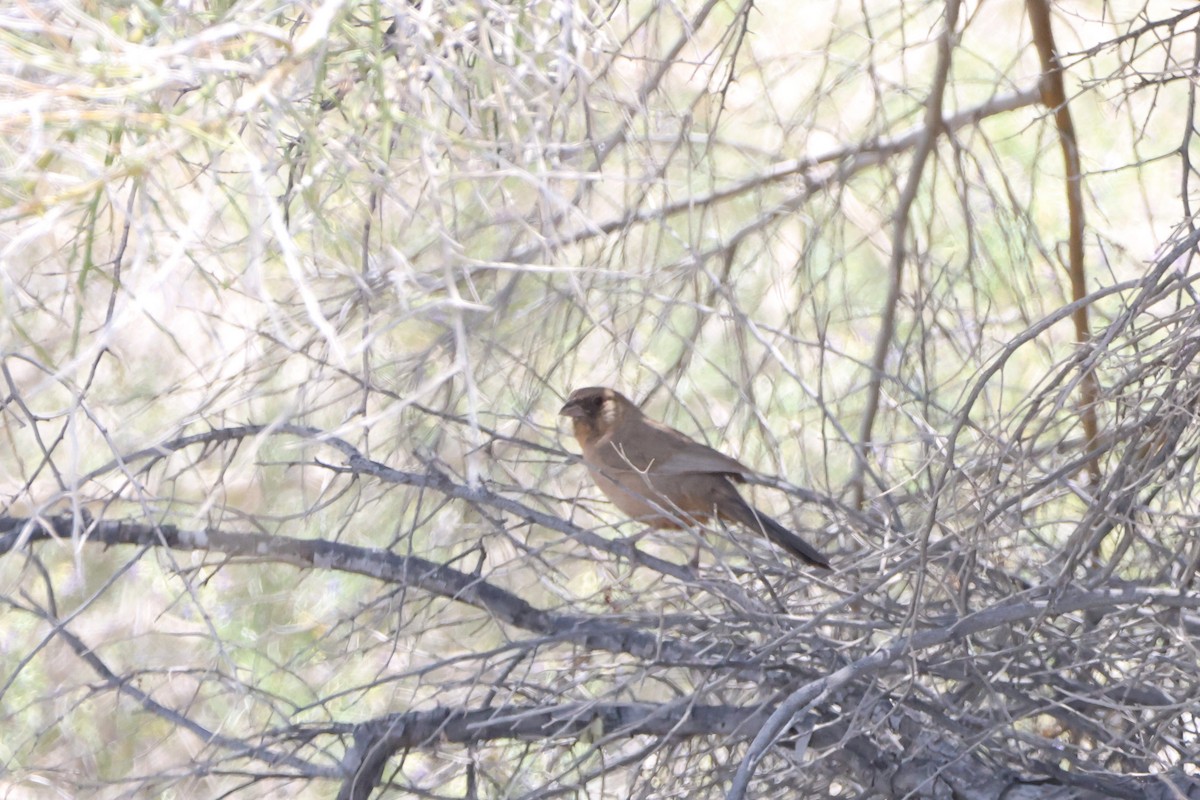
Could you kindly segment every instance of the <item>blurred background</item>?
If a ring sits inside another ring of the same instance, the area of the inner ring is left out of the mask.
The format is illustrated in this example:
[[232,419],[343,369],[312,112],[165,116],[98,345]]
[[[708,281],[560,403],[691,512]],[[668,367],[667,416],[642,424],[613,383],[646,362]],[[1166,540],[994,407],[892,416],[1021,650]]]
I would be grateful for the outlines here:
[[[996,797],[1017,787],[1062,797],[1197,796],[1196,440],[1195,109],[1200,10],[1161,3],[659,2],[146,2],[27,2],[0,10],[0,504],[0,789],[6,797],[334,797]],[[805,571],[753,534],[721,528],[645,533],[594,489],[558,409],[573,387],[612,385],[656,417],[762,471],[749,496],[831,558],[832,572]]]

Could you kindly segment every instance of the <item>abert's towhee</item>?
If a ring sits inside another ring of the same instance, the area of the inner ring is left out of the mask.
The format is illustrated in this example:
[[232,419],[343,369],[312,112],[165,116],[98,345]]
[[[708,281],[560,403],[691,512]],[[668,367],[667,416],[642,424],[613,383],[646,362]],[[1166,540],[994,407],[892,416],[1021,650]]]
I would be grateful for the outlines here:
[[681,528],[691,521],[718,517],[760,532],[795,557],[815,566],[829,567],[828,560],[797,535],[747,503],[733,486],[753,472],[737,461],[693,440],[676,430],[651,419],[619,392],[603,387],[585,387],[573,391],[559,413],[572,419],[575,436],[583,450],[583,458],[598,487],[619,509],[632,518],[655,528]]

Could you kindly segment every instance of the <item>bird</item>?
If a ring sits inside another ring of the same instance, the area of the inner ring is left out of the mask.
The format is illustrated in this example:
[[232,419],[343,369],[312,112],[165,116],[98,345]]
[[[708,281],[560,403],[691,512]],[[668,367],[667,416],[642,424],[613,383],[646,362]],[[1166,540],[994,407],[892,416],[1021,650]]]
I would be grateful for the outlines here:
[[574,435],[582,450],[582,458],[599,489],[626,515],[653,528],[683,528],[691,522],[717,518],[736,523],[762,534],[792,556],[816,567],[830,568],[828,559],[792,531],[749,504],[734,487],[754,472],[736,460],[688,437],[683,433],[648,417],[630,400],[610,387],[590,386],[571,391],[559,414],[572,419]]

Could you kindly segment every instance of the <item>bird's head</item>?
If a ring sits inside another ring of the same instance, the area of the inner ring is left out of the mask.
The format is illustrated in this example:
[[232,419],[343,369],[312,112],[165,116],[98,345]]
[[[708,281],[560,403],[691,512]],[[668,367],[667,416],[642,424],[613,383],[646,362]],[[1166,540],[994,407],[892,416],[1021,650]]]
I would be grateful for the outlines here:
[[604,435],[613,429],[624,419],[640,412],[627,398],[612,389],[604,387],[584,387],[573,391],[560,411],[560,415],[570,417],[573,423],[576,437],[582,441]]

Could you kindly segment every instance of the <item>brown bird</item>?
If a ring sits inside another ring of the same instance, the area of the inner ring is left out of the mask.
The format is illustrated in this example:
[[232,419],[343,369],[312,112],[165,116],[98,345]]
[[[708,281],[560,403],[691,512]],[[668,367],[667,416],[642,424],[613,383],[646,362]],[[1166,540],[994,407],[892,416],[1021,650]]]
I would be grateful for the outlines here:
[[815,566],[829,567],[828,560],[796,534],[745,502],[733,484],[754,473],[741,463],[689,438],[683,433],[651,419],[619,392],[603,387],[586,387],[573,391],[559,413],[572,419],[575,436],[582,449],[583,459],[601,491],[625,514],[654,528],[681,528],[693,521],[715,517],[736,522],[761,533],[795,557]]

